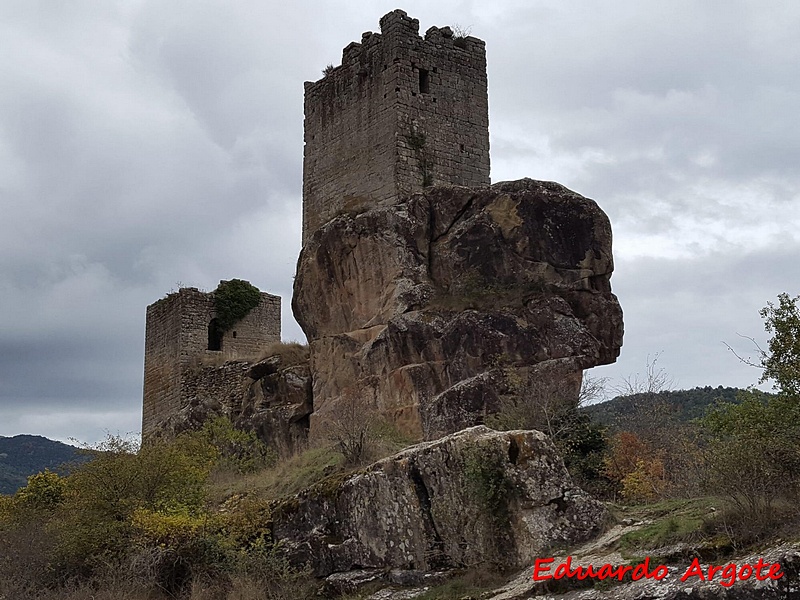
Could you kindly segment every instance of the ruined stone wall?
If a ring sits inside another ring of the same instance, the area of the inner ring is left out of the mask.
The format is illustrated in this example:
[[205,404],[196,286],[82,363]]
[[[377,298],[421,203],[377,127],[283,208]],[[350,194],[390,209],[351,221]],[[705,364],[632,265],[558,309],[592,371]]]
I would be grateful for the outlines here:
[[164,421],[179,409],[180,371],[180,359],[181,297],[176,292],[147,307],[146,320],[143,409],[142,432],[144,437],[151,434],[156,424]]
[[[261,303],[222,336],[221,349],[217,351],[209,350],[209,325],[216,315],[213,293],[206,293],[193,288],[183,288],[147,308],[142,433],[145,437],[157,431],[160,426],[186,406],[191,395],[196,393],[196,369],[205,362],[218,362],[246,357],[255,357],[269,344],[280,341],[280,297],[261,292]],[[194,381],[191,386],[187,384],[187,377]],[[209,381],[209,390],[215,386]]]
[[222,352],[226,360],[252,357],[262,351],[267,344],[280,341],[281,332],[280,323],[281,298],[277,296],[262,292],[260,304],[253,309],[229,331],[224,334],[222,342]]
[[343,50],[342,65],[328,70],[320,81],[305,83],[305,123],[303,233],[304,244],[311,233],[341,210],[356,208],[365,203],[391,199],[437,184],[476,186],[489,184],[488,99],[484,42],[476,38],[454,36],[449,28],[430,28],[423,39],[419,34],[419,22],[398,9],[380,19],[381,34],[365,32],[360,43],[352,43]]
[[384,199],[392,197],[395,192],[393,169],[397,159],[397,150],[393,141],[395,130],[395,113],[388,97],[384,98],[391,83],[390,73],[385,66],[379,34],[364,37],[363,44],[352,44],[345,49],[342,65],[332,70],[321,81],[305,83],[305,141],[303,195],[303,243],[308,234],[330,218],[346,204],[364,198]]
[[183,378],[183,396],[188,404],[195,406],[204,405],[213,406],[218,409],[218,414],[224,414],[230,417],[237,416],[241,410],[242,399],[246,397],[253,380],[248,374],[253,364],[245,361],[237,362],[227,362],[222,365],[193,365],[185,371]]

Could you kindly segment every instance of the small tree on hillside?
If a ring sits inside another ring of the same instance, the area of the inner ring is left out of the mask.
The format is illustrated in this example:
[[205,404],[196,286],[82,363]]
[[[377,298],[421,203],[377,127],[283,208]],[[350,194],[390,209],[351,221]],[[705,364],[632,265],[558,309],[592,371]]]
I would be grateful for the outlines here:
[[770,303],[759,312],[765,321],[765,330],[772,335],[768,343],[769,353],[761,352],[761,365],[764,371],[760,380],[761,383],[771,379],[775,381],[775,387],[783,393],[796,397],[800,396],[800,307],[798,307],[799,296],[792,298],[786,292],[778,295],[778,305]]
[[336,405],[336,411],[328,421],[328,436],[335,444],[344,457],[347,464],[351,466],[359,465],[367,462],[373,454],[377,421],[375,410],[355,390],[345,390],[340,401]]
[[775,518],[771,510],[782,499],[795,502],[800,490],[800,403],[800,321],[799,297],[793,298],[784,293],[779,295],[777,306],[769,302],[760,313],[765,321],[765,330],[773,335],[768,342],[769,352],[759,349],[760,362],[744,361],[764,369],[760,382],[772,379],[780,393],[771,397],[755,389],[740,394],[741,404],[719,404],[702,419],[702,426],[708,438],[709,491],[726,495],[738,509],[744,520],[767,526],[769,517]]

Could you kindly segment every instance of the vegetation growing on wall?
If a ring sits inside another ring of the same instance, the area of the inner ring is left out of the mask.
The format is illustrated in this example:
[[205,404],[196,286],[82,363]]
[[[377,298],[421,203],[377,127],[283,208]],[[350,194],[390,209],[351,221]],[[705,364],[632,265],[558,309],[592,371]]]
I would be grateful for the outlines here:
[[471,33],[471,27],[464,27],[456,24],[452,26],[453,33],[453,37],[454,45],[459,48],[463,49],[467,49],[467,39]]
[[228,281],[222,281],[214,292],[214,296],[218,325],[222,331],[228,331],[234,324],[242,319],[259,304],[261,297],[260,290],[245,280],[232,279]]
[[417,131],[413,131],[405,137],[409,146],[414,152],[415,158],[417,159],[422,179],[422,187],[429,187],[433,184],[432,161],[425,151],[427,140],[425,134]]
[[467,451],[464,467],[464,477],[471,494],[478,500],[499,530],[503,529],[508,527],[508,506],[509,496],[513,491],[512,483],[506,478],[503,453],[497,453],[497,448],[477,446]]

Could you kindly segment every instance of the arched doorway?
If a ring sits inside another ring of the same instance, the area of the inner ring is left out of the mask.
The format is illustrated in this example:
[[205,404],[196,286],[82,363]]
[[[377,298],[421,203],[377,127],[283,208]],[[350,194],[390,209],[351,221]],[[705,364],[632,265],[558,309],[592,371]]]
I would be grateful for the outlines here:
[[222,351],[222,341],[224,333],[219,326],[218,321],[215,317],[210,322],[208,326],[208,350],[213,351]]

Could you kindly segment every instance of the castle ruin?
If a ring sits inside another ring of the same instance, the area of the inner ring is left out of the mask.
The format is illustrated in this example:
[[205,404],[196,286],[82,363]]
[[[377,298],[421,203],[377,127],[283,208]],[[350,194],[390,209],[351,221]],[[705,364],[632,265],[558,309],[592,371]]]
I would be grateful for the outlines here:
[[191,391],[196,385],[192,376],[204,359],[233,360],[239,358],[251,358],[271,343],[280,341],[280,297],[262,292],[259,304],[227,331],[223,331],[218,325],[214,292],[206,293],[194,288],[182,288],[147,307],[146,321],[142,433],[143,439],[158,431],[160,427],[187,405]]
[[483,41],[473,37],[454,34],[450,28],[429,27],[423,39],[419,34],[419,20],[410,18],[403,10],[395,10],[380,19],[381,33],[364,33],[360,44],[354,42],[344,48],[341,66],[327,68],[321,81],[305,83],[305,113],[303,189],[303,246],[311,234],[339,212],[369,202],[396,199],[432,185],[480,186],[489,184],[489,166],[488,99],[485,46]]

